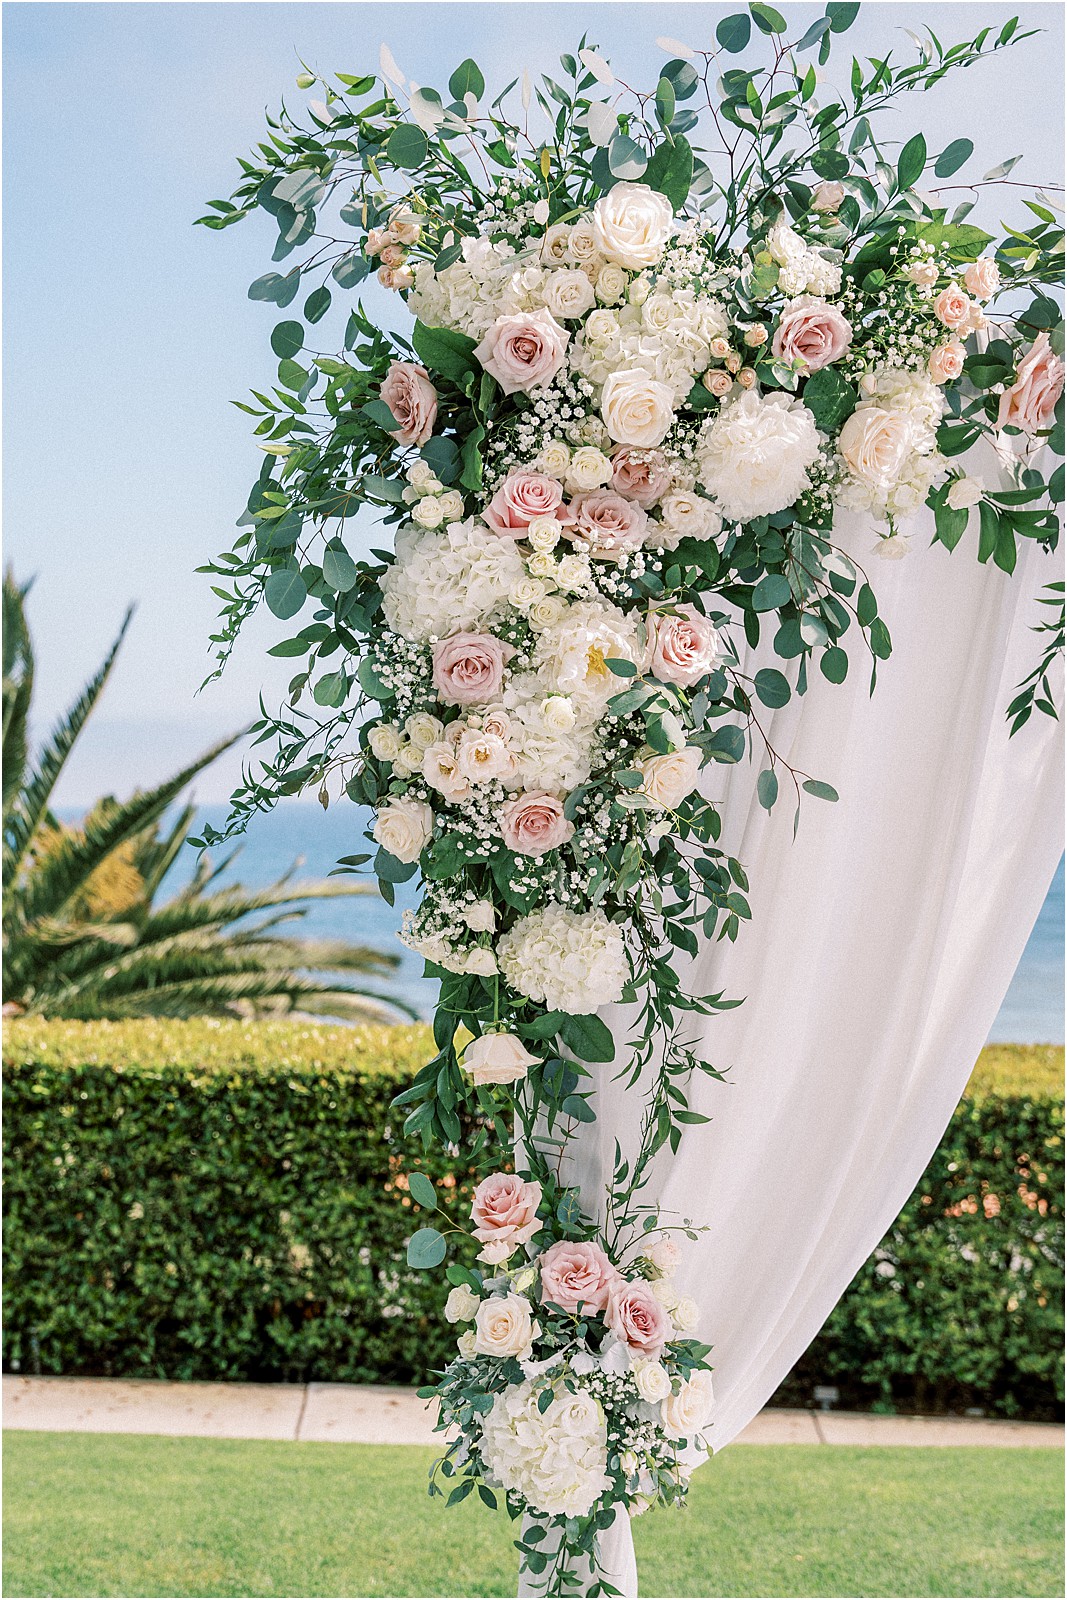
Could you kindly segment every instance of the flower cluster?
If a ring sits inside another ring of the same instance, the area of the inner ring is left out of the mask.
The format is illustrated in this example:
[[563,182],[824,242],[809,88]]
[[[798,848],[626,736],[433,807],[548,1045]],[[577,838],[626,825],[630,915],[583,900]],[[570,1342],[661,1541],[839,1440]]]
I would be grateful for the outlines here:
[[648,1232],[633,1259],[618,1264],[590,1230],[554,1240],[541,1185],[514,1173],[494,1173],[478,1184],[471,1205],[474,1238],[481,1244],[478,1269],[455,1268],[445,1316],[461,1328],[457,1355],[432,1391],[440,1401],[439,1427],[459,1433],[439,1466],[446,1478],[460,1471],[506,1496],[510,1510],[543,1519],[591,1519],[622,1504],[632,1517],[655,1505],[681,1502],[691,1470],[705,1456],[713,1393],[707,1347],[694,1339],[697,1307],[674,1288],[673,1275],[681,1253],[669,1233]]

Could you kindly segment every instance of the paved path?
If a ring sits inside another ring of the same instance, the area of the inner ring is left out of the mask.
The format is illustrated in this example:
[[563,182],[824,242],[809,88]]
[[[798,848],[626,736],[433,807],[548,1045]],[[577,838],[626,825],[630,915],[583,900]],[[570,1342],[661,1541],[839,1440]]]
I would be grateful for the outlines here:
[[[437,1444],[430,1407],[410,1389],[338,1384],[273,1385],[4,1376],[3,1381],[3,1427],[22,1430],[381,1444]],[[1064,1447],[1064,1427],[978,1418],[882,1417],[859,1413],[764,1410],[737,1440],[749,1444],[807,1444]]]

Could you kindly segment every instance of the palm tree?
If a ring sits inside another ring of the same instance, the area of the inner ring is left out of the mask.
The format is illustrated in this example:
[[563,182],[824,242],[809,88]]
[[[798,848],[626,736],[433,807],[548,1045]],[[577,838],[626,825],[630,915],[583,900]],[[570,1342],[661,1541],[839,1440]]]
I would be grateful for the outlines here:
[[189,835],[195,808],[186,805],[172,823],[164,815],[190,781],[235,742],[226,739],[167,781],[121,802],[110,797],[97,801],[78,827],[59,821],[50,807],[57,780],[108,679],[131,617],[127,616],[104,663],[31,761],[28,733],[35,660],[25,615],[25,593],[7,573],[3,590],[3,934],[7,1012],[78,1018],[277,1012],[292,1009],[361,1020],[395,1020],[396,1011],[413,1014],[403,1002],[331,980],[338,973],[382,976],[398,964],[395,956],[346,942],[302,940],[279,930],[282,924],[306,914],[308,901],[376,891],[370,885],[293,881],[292,872],[262,891],[217,883],[238,852],[215,866],[202,856],[190,883],[157,905],[162,882]]

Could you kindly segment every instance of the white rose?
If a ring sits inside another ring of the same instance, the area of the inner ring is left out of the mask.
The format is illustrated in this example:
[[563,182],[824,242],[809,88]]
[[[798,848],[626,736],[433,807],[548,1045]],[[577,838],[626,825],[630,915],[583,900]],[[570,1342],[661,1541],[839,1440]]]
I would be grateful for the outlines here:
[[643,370],[623,370],[612,371],[604,386],[601,399],[601,414],[610,437],[618,443],[651,448],[661,443],[674,423],[673,394],[669,386],[650,377]]
[[558,543],[562,532],[562,525],[553,515],[541,514],[532,519],[526,531],[527,541],[536,552],[544,554],[554,549]]
[[546,230],[541,242],[540,254],[542,262],[548,265],[561,265],[566,258],[571,229],[565,224],[557,223]]
[[[539,1278],[539,1266],[535,1263],[528,1263],[510,1273],[513,1292],[525,1295]],[[560,1358],[554,1356],[551,1360],[555,1361]]]
[[651,292],[651,285],[648,279],[643,275],[631,281],[627,294],[628,302],[632,305],[639,307],[643,305]]
[[908,415],[900,410],[886,410],[874,405],[863,404],[845,421],[838,439],[838,450],[854,475],[884,493],[896,485],[915,440],[913,424]]
[[527,619],[532,629],[543,630],[553,626],[560,621],[567,608],[565,603],[558,594],[549,594],[530,609]]
[[642,325],[653,333],[662,333],[673,325],[677,312],[676,303],[669,294],[662,292],[655,292],[645,302],[642,309]]
[[465,509],[463,496],[460,491],[453,489],[440,495],[437,500],[438,506],[442,513],[442,517],[445,522],[453,522],[462,519]]
[[688,1297],[681,1297],[671,1311],[672,1320],[675,1326],[680,1332],[689,1333],[695,1330],[699,1322],[699,1309],[695,1301]]
[[669,200],[644,184],[620,182],[594,204],[592,230],[599,253],[621,266],[637,270],[655,265],[659,261],[673,225],[673,210]]
[[963,476],[952,480],[946,496],[946,503],[953,510],[967,509],[979,503],[985,495],[985,487],[981,479]]
[[697,786],[699,779],[701,752],[697,746],[686,746],[682,750],[669,754],[654,754],[636,761],[636,769],[643,775],[639,792],[669,810],[675,810]]
[[537,550],[528,560],[527,565],[528,571],[535,577],[555,580],[556,564],[554,557],[547,551]]
[[402,743],[393,760],[394,772],[401,777],[411,777],[421,772],[424,751],[409,740]]
[[467,974],[482,976],[493,976],[499,971],[496,958],[492,950],[479,946],[474,946],[466,954],[462,962],[462,971]]
[[493,932],[496,925],[496,912],[491,902],[486,900],[478,900],[464,910],[462,914],[465,925],[473,932]]
[[671,1392],[671,1379],[664,1366],[658,1361],[642,1362],[634,1371],[636,1384],[642,1399],[651,1404],[660,1404]]
[[431,807],[424,802],[408,799],[397,799],[378,809],[373,835],[376,842],[399,861],[406,864],[416,863],[432,835],[434,818]]
[[494,1296],[480,1303],[476,1317],[476,1334],[474,1348],[477,1353],[501,1358],[514,1357],[525,1360],[531,1354],[533,1340],[539,1330],[532,1320],[530,1302],[523,1296],[511,1293],[505,1296]]
[[540,708],[543,721],[546,728],[554,732],[568,732],[575,724],[576,714],[573,704],[569,697],[564,695],[551,695],[543,700]]
[[591,490],[611,482],[613,471],[612,461],[596,446],[586,445],[576,450],[571,460],[565,480],[565,486],[570,492]]
[[586,344],[606,345],[613,340],[619,328],[618,318],[610,310],[597,310],[590,315],[584,326],[584,337]]
[[576,555],[563,555],[556,564],[554,576],[559,587],[565,591],[580,591],[589,585],[591,578],[591,569],[588,560]]
[[586,273],[578,269],[565,269],[550,273],[544,287],[543,296],[545,305],[558,320],[575,319],[584,315],[595,304],[595,292]]
[[418,458],[408,469],[406,475],[410,484],[421,489],[426,493],[434,492],[427,485],[439,483],[428,461]]
[[[407,718],[405,725],[405,733],[413,745],[422,753],[432,745],[443,739],[445,732],[444,724],[436,717],[426,712],[418,712]],[[421,770],[421,753],[419,764]]]
[[416,502],[412,512],[412,517],[421,527],[432,530],[442,525],[446,519],[440,500],[432,495],[428,494]]
[[548,476],[561,480],[565,477],[570,458],[570,449],[564,441],[557,439],[551,439],[542,446],[535,464],[536,469]]
[[530,1068],[540,1059],[530,1054],[516,1035],[504,1031],[485,1034],[469,1043],[463,1054],[462,1069],[470,1073],[475,1086],[483,1084],[509,1084],[525,1078]]
[[665,1398],[661,1406],[661,1417],[665,1431],[673,1438],[689,1437],[699,1432],[708,1422],[714,1400],[712,1374],[704,1369],[694,1373],[678,1394]]
[[474,1318],[482,1299],[465,1284],[454,1286],[447,1297],[445,1308],[445,1316],[448,1322],[453,1323],[470,1321]]
[[653,1294],[663,1307],[669,1312],[676,1306],[679,1297],[671,1282],[665,1278],[653,1280],[651,1287]]
[[595,230],[591,219],[587,217],[579,220],[571,229],[567,245],[567,256],[577,265],[586,266],[594,263],[600,253]]
[[379,724],[370,730],[368,741],[373,756],[380,761],[393,763],[402,746],[402,741],[398,728],[389,724]]
[[681,1254],[678,1244],[668,1235],[661,1235],[643,1251],[643,1257],[647,1260],[663,1275],[668,1275],[674,1271],[680,1259]]
[[508,597],[510,605],[520,612],[527,612],[538,600],[543,599],[547,591],[544,584],[538,578],[526,577],[510,589]]
[[628,280],[626,272],[616,263],[606,262],[601,268],[597,276],[595,287],[596,300],[603,305],[613,305],[619,302],[626,292]]
[[458,1354],[465,1359],[471,1359],[477,1352],[476,1347],[477,1337],[473,1329],[465,1332],[457,1339]]

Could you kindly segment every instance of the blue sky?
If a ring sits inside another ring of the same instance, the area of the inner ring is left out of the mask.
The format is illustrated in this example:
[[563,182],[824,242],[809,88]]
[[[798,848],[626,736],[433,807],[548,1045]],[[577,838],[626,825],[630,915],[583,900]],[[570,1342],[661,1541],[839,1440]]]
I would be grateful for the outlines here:
[[[630,81],[651,81],[663,55],[654,42],[663,33],[703,47],[734,4],[317,4],[273,4],[7,4],[5,8],[6,557],[20,578],[36,575],[30,610],[39,659],[37,715],[41,729],[57,716],[101,658],[130,600],[139,608],[113,683],[60,797],[68,805],[156,780],[253,714],[261,685],[274,700],[289,675],[264,655],[277,627],[269,617],[251,627],[225,677],[197,698],[216,601],[195,567],[226,544],[260,460],[244,417],[228,403],[274,375],[268,341],[275,310],[246,300],[246,285],[268,267],[273,238],[265,216],[220,234],[190,226],[208,198],[227,196],[236,177],[235,157],[261,135],[263,112],[285,95],[295,104],[298,56],[321,71],[373,71],[385,40],[406,76],[442,86],[451,66],[470,53],[500,88],[522,68],[549,70],[585,29]],[[1013,177],[1056,182],[1061,170],[1062,9],[1051,4],[950,4],[866,4],[846,43],[861,55],[911,48],[901,29],[931,21],[945,44],[1018,12],[1047,31],[994,63],[970,70],[894,113],[902,140],[921,126],[932,150],[963,133],[974,139],[977,176],[1005,157],[1027,153]],[[234,760],[201,777],[199,798],[224,799],[236,772]],[[1020,216],[1019,191],[997,190],[975,219]],[[822,6],[785,5],[791,25],[806,27]],[[384,313],[373,289],[366,304]]]

